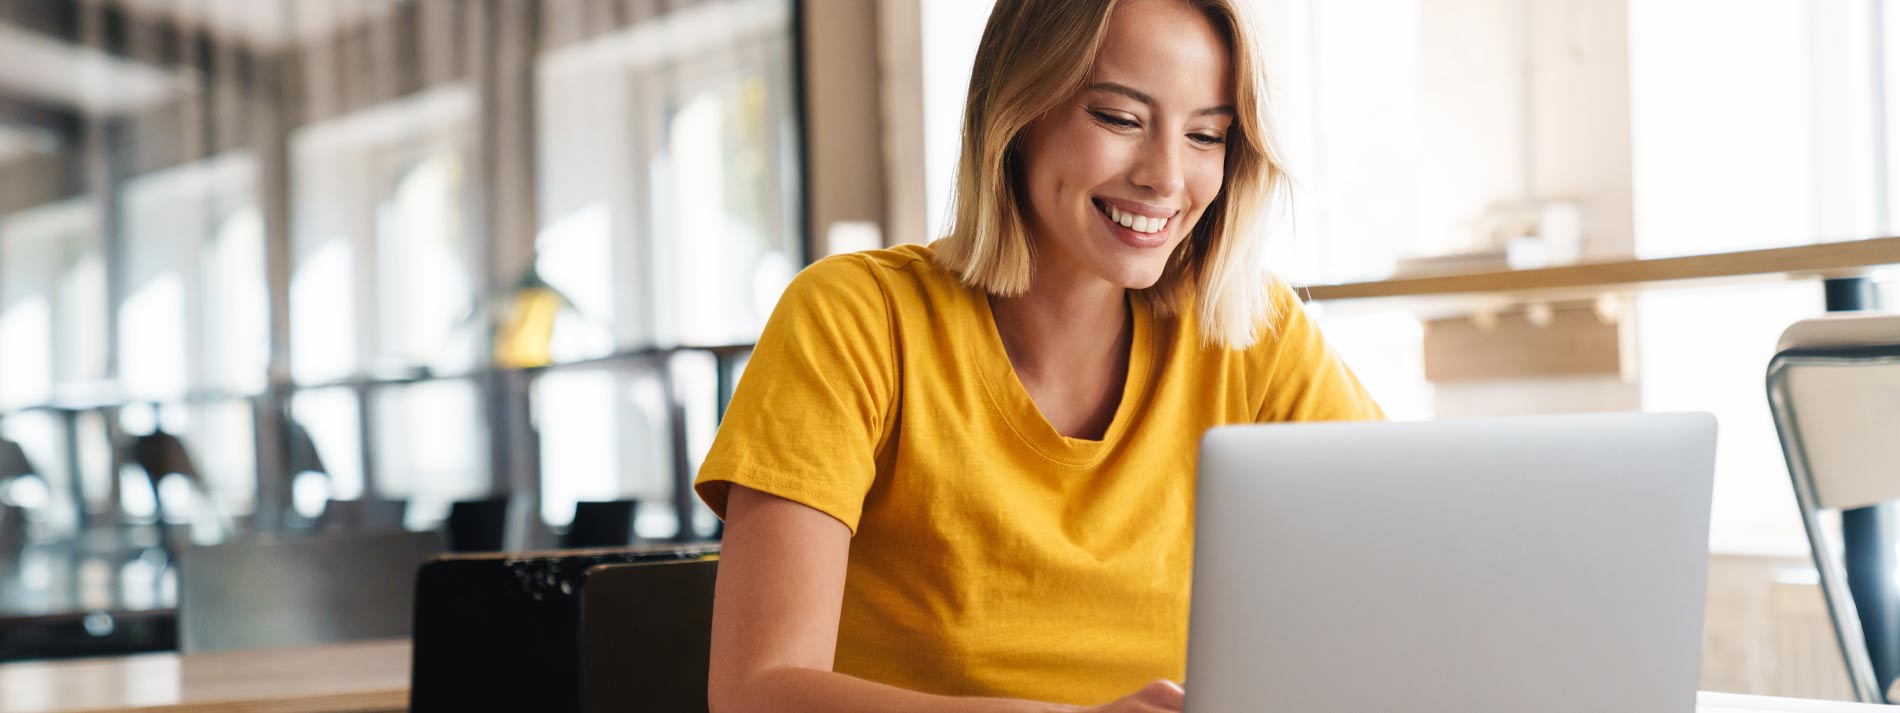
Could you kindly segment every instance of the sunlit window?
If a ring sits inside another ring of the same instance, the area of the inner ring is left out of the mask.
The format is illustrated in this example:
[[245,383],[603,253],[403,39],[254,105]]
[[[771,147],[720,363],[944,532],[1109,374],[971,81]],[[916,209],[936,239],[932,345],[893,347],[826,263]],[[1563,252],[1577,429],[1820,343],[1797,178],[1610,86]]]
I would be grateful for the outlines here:
[[51,394],[52,379],[51,342],[52,328],[50,302],[43,293],[21,297],[8,303],[0,302],[0,344],[9,345],[5,354],[4,366],[0,368],[0,402],[10,406],[19,406],[45,402]]
[[437,153],[416,163],[395,180],[393,193],[377,207],[381,333],[380,353],[404,363],[453,367],[471,365],[478,330],[472,328],[473,281],[463,227],[463,172],[461,159],[453,153]]
[[183,278],[177,272],[166,272],[152,278],[129,295],[120,308],[120,339],[128,358],[121,359],[121,381],[126,391],[143,397],[162,398],[182,396],[186,390],[186,355],[185,290]]
[[303,259],[293,274],[290,290],[291,340],[291,367],[294,380],[305,383],[344,378],[350,375],[356,366],[356,331],[353,257],[352,244],[340,238],[331,238]]
[[781,198],[764,155],[764,132],[771,130],[764,112],[764,79],[756,74],[694,91],[668,119],[668,142],[656,168],[659,200],[666,209],[661,213],[656,251],[666,269],[658,276],[662,299],[661,328],[682,344],[718,344],[749,340],[755,337],[795,268],[789,258],[784,225],[773,209]]
[[460,380],[427,382],[375,392],[373,416],[377,425],[375,465],[379,484],[388,497],[411,500],[409,515],[413,525],[431,524],[446,515],[450,502],[489,496],[490,461],[489,440],[480,393],[472,383]]
[[600,258],[613,253],[609,209],[603,203],[594,203],[556,220],[542,231],[536,242],[536,270],[539,276],[571,302],[557,315],[551,335],[550,354],[555,363],[607,355],[615,349],[613,331],[615,281],[612,262]]
[[265,385],[269,350],[269,297],[264,278],[264,238],[262,220],[256,208],[248,206],[224,218],[212,236],[204,268],[204,381],[206,385],[248,394],[260,392]]

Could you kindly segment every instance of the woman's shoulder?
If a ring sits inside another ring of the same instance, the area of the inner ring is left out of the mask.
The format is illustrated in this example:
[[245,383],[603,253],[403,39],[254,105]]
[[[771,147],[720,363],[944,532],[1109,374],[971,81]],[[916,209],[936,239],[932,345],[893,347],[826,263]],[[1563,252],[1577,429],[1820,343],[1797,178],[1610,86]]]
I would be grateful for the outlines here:
[[815,301],[820,303],[880,301],[889,309],[900,311],[947,292],[955,292],[960,285],[954,276],[937,264],[931,246],[908,244],[894,247],[833,255],[813,262],[798,274],[782,299],[802,303]]

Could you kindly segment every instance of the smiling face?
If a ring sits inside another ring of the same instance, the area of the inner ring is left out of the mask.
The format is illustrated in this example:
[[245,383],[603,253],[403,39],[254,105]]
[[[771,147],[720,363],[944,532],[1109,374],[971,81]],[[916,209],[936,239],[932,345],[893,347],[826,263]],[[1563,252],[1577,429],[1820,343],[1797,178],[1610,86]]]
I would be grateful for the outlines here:
[[1205,15],[1180,0],[1125,0],[1114,11],[1096,61],[1081,91],[1029,125],[1022,138],[1021,158],[1039,281],[1051,271],[1067,272],[1070,278],[1091,276],[1124,289],[1145,289],[1159,281],[1172,253],[1190,233],[1223,186],[1227,135],[1234,116],[1232,66],[1225,38]]

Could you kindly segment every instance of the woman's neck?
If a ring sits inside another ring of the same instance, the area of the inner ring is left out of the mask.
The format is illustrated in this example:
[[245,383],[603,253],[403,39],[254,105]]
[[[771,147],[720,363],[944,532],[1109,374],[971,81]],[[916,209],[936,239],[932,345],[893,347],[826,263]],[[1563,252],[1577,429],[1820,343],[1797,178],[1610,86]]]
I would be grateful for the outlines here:
[[1131,318],[1125,289],[1092,275],[1077,276],[1050,269],[1039,273],[1026,294],[1011,298],[990,298],[1000,336],[1019,375],[1027,380],[1071,372],[1077,367],[1110,366],[1118,372],[1125,365]]

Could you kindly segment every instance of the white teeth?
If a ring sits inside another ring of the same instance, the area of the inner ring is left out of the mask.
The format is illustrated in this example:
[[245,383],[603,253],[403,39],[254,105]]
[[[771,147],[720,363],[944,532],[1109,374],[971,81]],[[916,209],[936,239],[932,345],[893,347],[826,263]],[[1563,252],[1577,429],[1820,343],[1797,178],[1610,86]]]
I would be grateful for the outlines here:
[[1126,213],[1113,206],[1104,204],[1104,212],[1115,222],[1137,232],[1146,234],[1159,232],[1167,225],[1168,218],[1138,216],[1131,213]]

